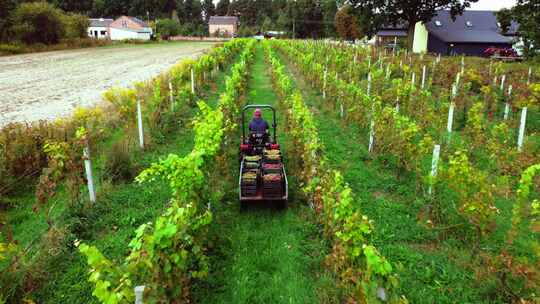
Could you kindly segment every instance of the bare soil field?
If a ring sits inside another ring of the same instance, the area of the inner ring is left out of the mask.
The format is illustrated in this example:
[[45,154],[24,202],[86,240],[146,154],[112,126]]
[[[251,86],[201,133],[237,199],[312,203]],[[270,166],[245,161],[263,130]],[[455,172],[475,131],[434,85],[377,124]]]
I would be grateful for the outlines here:
[[137,81],[147,80],[165,70],[184,58],[193,58],[199,55],[214,44],[210,42],[176,42],[176,43],[133,45],[40,53],[4,57],[0,57],[0,126],[17,121],[32,121],[44,119],[52,119],[70,114],[75,107],[80,106],[84,107],[91,106],[101,101],[101,94],[109,88],[116,86],[126,87]]

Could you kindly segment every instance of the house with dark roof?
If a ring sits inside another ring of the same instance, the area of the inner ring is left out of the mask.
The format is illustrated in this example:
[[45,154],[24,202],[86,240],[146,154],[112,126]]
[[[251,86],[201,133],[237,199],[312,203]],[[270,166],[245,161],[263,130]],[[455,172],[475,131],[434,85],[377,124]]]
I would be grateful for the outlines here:
[[153,33],[152,28],[145,22],[135,17],[125,16],[121,16],[112,22],[109,27],[111,40],[124,40],[128,39],[149,40]]
[[[450,11],[446,10],[442,10],[426,24],[418,23],[416,25],[414,34],[413,51],[417,53],[426,52],[443,54],[444,55],[456,55],[461,54],[475,56],[481,56],[488,47],[511,48],[515,40],[515,36],[517,32],[517,24],[513,23],[510,29],[503,34],[494,11],[466,11],[461,15],[456,16],[456,20],[452,20]],[[399,25],[391,28],[383,28],[377,34],[377,41],[392,40],[396,37],[400,38],[407,37],[407,27],[403,25]]]
[[93,18],[89,19],[90,23],[89,27],[88,28],[88,36],[92,38],[101,39],[106,39],[110,38],[109,25],[115,20],[111,19],[100,18],[98,19],[91,19]]
[[234,16],[210,16],[209,21],[209,32],[210,36],[215,37],[232,37],[236,36],[237,31],[238,27],[238,17]]

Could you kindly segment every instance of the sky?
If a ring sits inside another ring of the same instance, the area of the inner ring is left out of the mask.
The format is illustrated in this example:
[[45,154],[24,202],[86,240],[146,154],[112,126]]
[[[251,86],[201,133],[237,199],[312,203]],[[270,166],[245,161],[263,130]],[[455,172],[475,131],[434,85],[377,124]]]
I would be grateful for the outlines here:
[[474,3],[471,4],[471,10],[492,10],[497,11],[503,8],[509,8],[516,4],[516,0],[479,0],[478,2]]

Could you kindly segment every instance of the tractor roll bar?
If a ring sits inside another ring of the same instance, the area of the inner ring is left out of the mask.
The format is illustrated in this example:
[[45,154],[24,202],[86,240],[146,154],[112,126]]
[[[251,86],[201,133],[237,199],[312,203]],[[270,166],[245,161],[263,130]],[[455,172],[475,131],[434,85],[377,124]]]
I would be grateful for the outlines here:
[[272,126],[274,130],[273,131],[274,143],[278,142],[277,141],[276,132],[277,125],[276,120],[276,111],[273,106],[269,105],[247,105],[243,107],[242,112],[242,131],[243,139],[245,139],[245,112],[249,109],[256,108],[267,109],[271,109],[273,113],[273,122]]

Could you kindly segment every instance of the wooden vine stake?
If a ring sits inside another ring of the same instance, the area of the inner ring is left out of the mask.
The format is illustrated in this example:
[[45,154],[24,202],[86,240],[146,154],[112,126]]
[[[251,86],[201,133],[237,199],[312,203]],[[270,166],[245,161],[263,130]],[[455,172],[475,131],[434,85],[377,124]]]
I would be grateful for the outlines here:
[[440,150],[441,146],[439,145],[434,145],[432,160],[431,172],[430,177],[431,175],[430,185],[428,191],[428,193],[431,197],[432,193],[432,187],[434,183],[434,180],[437,175],[437,171],[440,154]]
[[394,58],[395,54],[395,53],[397,45],[397,37],[394,37],[394,42],[392,50],[392,55]]
[[135,296],[135,304],[143,304],[143,297],[145,286],[137,286],[134,288]]
[[527,84],[527,85],[531,85],[530,84],[532,73],[532,67],[529,67],[528,71]]
[[522,109],[521,118],[519,131],[518,142],[518,151],[522,152],[522,147],[524,139],[525,132],[525,128],[527,112],[527,107],[525,107]]
[[83,156],[86,175],[89,194],[89,198],[92,203],[96,202],[96,197],[93,178],[92,170],[92,166],[90,156],[89,150],[88,146],[87,146],[83,148]]
[[422,76],[421,89],[423,90],[425,88],[426,74],[426,66],[424,65],[422,69]]
[[194,71],[195,70],[191,69],[191,88],[192,94],[195,94],[195,82]]
[[140,148],[143,149],[144,149],[144,134],[142,117],[141,103],[139,98],[137,101],[137,114],[138,128]]

